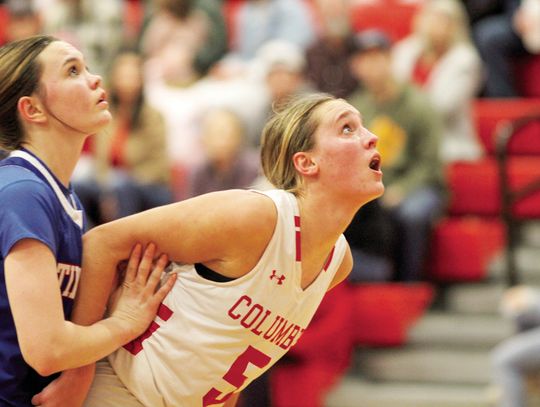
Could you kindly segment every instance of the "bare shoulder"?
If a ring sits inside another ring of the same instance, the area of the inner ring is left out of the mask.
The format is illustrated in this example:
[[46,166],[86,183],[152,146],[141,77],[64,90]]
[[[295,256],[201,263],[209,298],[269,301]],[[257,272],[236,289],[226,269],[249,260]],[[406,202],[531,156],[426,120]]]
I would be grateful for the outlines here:
[[259,260],[272,237],[277,221],[277,210],[271,198],[265,195],[251,191],[239,190],[231,190],[210,194],[201,197],[201,202],[207,202],[210,208],[214,208],[217,212],[212,222],[217,230],[213,233],[215,245],[212,251],[218,255],[213,260],[205,263],[209,267],[229,277],[239,277],[253,268]]
[[226,227],[228,231],[237,236],[244,234],[251,235],[265,233],[272,233],[276,223],[277,215],[277,211],[272,199],[265,195],[251,191],[241,190],[229,190],[206,195],[208,205],[217,209],[220,223],[222,227]]

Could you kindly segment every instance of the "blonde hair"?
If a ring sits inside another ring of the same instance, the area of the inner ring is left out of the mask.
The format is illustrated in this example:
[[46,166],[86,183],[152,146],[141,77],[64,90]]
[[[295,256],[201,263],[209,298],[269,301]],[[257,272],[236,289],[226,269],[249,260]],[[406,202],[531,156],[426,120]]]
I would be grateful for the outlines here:
[[20,147],[24,140],[24,133],[19,117],[17,107],[19,99],[24,96],[29,96],[35,92],[39,92],[39,84],[42,68],[38,57],[46,47],[57,39],[50,36],[42,35],[28,38],[7,44],[0,48],[0,147],[10,151]]
[[261,144],[261,163],[264,174],[271,183],[276,187],[298,195],[302,192],[303,178],[296,170],[292,158],[295,153],[310,150],[314,147],[314,134],[319,124],[315,114],[318,107],[329,101],[336,100],[332,95],[321,94],[313,94],[293,99],[276,112],[263,129]]
[[453,38],[453,42],[471,42],[469,27],[469,19],[464,5],[458,0],[427,0],[421,8],[419,12],[415,17],[414,24],[416,34],[422,34],[422,25],[426,15],[432,12],[442,13],[450,18],[454,22],[455,30]]

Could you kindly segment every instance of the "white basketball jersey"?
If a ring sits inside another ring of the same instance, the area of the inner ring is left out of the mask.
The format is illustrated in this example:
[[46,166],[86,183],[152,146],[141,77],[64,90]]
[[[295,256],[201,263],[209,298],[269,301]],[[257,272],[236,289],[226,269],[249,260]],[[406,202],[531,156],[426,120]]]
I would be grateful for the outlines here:
[[317,278],[305,289],[301,288],[300,220],[296,199],[292,194],[279,190],[263,192],[273,200],[277,208],[277,223],[272,238],[256,266],[246,275],[228,282],[214,282],[200,276],[193,265],[177,265],[178,278],[173,289],[166,298],[149,330],[137,340],[120,349],[109,357],[112,366],[121,381],[146,407],[194,407],[222,405],[232,394],[242,389],[276,362],[296,343],[308,325],[341,264],[347,245],[344,237],[340,236]]

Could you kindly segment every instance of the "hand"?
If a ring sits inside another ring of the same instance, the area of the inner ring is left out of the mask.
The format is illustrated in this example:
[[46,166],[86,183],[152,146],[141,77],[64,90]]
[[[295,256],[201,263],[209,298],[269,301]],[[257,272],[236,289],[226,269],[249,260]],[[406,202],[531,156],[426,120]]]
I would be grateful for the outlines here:
[[155,265],[153,263],[156,247],[151,242],[146,248],[141,260],[141,245],[137,244],[131,254],[123,281],[119,287],[112,295],[109,304],[109,311],[110,317],[116,319],[129,330],[130,337],[127,341],[134,339],[144,332],[155,317],[158,307],[172,288],[176,279],[176,274],[172,274],[162,286],[156,291],[161,279],[162,274],[168,262],[167,256],[163,254],[159,257]]
[[95,363],[75,369],[67,370],[61,373],[61,375],[44,388],[41,392],[33,397],[31,402],[33,406],[52,407],[79,407],[83,404],[93,380],[95,368]]

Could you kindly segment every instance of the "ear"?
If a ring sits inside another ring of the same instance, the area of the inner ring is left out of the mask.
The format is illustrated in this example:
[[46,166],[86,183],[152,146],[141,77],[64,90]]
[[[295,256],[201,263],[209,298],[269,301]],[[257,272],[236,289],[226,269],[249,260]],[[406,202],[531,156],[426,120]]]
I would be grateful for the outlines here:
[[42,123],[46,121],[46,116],[43,107],[37,98],[32,96],[24,96],[19,99],[17,107],[21,118],[24,121],[34,123]]
[[304,152],[298,152],[293,155],[293,163],[296,169],[300,175],[307,176],[313,176],[319,173],[319,167],[318,165],[310,153]]

